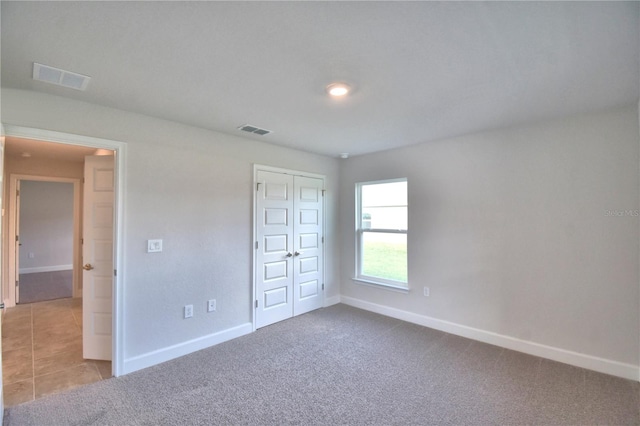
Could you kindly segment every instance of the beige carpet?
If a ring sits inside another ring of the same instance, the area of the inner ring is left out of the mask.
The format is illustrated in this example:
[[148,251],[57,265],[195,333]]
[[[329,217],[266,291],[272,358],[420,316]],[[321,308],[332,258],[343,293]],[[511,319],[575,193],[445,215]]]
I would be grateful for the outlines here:
[[523,425],[635,425],[640,423],[638,383],[503,349],[342,305],[336,305],[269,326],[251,334],[151,368],[10,408],[5,415],[5,425],[359,425]]

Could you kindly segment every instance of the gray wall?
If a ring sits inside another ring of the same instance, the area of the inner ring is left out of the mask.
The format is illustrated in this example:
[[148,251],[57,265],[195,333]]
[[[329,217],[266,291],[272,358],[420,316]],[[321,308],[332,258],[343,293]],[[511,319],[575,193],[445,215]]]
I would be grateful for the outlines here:
[[[251,315],[251,212],[253,163],[302,170],[327,175],[327,296],[333,300],[340,296],[365,302],[577,353],[637,366],[639,342],[639,223],[633,212],[639,208],[638,166],[639,162],[638,110],[633,107],[452,139],[340,161],[233,136],[33,92],[2,89],[3,122],[123,141],[128,143],[124,295],[125,359],[134,357],[249,322]],[[356,182],[407,176],[409,180],[409,294],[405,294],[354,284],[353,188]],[[219,300],[216,316],[197,315],[190,321],[182,320],[182,306],[192,302],[196,308],[210,297]],[[150,238],[163,238],[165,250],[160,254],[145,254],[145,241]],[[431,287],[431,297],[422,297],[422,286]]]
[[[72,270],[73,256],[73,183],[33,181],[22,180],[20,190],[20,252],[20,270],[29,273],[29,269],[38,268],[37,272],[43,269],[68,266]],[[29,253],[34,254],[33,258],[29,258]]]
[[[245,324],[251,320],[252,298],[251,287],[253,163],[306,171],[326,175],[326,297],[339,296],[337,226],[338,160],[175,123],[33,92],[2,89],[2,119],[4,123],[84,135],[127,142],[125,217],[124,328],[125,360]],[[163,253],[146,254],[146,239],[163,238]],[[218,299],[216,315],[204,315],[205,301],[212,298]],[[194,304],[195,317],[188,320],[182,319],[182,309],[185,304]]]
[[[639,345],[639,187],[638,178],[639,152],[638,113],[635,107],[473,135],[349,159],[341,163],[341,220],[343,254],[354,253],[354,186],[356,182],[407,176],[409,191],[409,224],[408,253],[410,293],[404,294],[357,284],[351,280],[355,269],[354,256],[344,255],[341,272],[343,296],[505,336],[637,366]],[[422,296],[423,286],[430,286],[430,297]]]

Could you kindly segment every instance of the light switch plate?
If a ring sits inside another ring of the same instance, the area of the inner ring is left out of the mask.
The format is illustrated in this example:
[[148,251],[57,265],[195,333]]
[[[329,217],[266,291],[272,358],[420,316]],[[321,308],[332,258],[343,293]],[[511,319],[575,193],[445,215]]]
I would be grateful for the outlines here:
[[162,252],[162,239],[155,239],[151,240],[148,240],[147,251],[149,253]]

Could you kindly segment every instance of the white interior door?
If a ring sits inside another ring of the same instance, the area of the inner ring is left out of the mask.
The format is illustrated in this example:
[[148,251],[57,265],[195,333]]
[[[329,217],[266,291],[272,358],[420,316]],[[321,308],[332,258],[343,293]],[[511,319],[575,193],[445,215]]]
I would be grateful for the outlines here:
[[294,310],[293,315],[299,315],[323,307],[323,251],[322,247],[323,229],[323,197],[322,190],[324,185],[321,179],[298,176],[294,178],[295,195],[294,200],[294,289]]
[[15,229],[16,231],[15,246],[15,303],[18,304],[19,302],[20,289],[19,282],[20,260],[20,245],[21,247],[20,238],[20,207],[21,203],[20,192],[21,181],[17,179],[16,184],[16,194]]
[[323,236],[322,179],[304,177],[269,171],[258,170],[256,174],[257,193],[256,200],[256,264],[255,268],[256,292],[255,310],[256,314],[256,327],[258,328],[319,308],[323,305],[323,259],[322,240]]
[[263,171],[257,171],[257,198],[256,202],[257,214],[256,296],[256,327],[261,327],[291,317],[293,313],[293,228],[292,223],[293,205],[293,176]]
[[114,209],[114,156],[87,156],[85,160],[85,175],[83,210],[83,357],[87,359],[112,360],[112,302],[114,272],[113,261]]

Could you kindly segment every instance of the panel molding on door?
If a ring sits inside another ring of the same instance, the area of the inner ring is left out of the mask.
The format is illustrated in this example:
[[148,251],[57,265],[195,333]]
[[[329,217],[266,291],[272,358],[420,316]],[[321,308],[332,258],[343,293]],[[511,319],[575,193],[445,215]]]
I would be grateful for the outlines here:
[[256,200],[256,232],[257,240],[256,267],[256,327],[262,327],[282,320],[291,317],[293,313],[293,283],[291,279],[293,271],[292,250],[293,227],[291,225],[291,217],[293,213],[293,182],[290,176],[263,171],[258,171],[256,178],[258,182]]
[[323,193],[324,180],[320,178],[296,175],[279,171],[256,169],[255,230],[256,241],[254,262],[255,308],[255,323],[258,328],[322,307],[323,303]]
[[302,314],[322,307],[323,303],[322,285],[323,281],[323,251],[322,247],[323,225],[323,196],[322,192],[324,184],[322,179],[300,176],[294,176],[294,183],[295,190],[294,209],[296,220],[294,224],[295,247],[294,282],[294,316]]
[[83,235],[83,288],[83,359],[112,360],[112,300],[114,277],[113,238],[114,216],[114,156],[86,156],[85,161],[85,169]]

